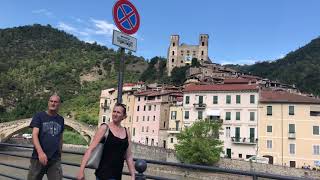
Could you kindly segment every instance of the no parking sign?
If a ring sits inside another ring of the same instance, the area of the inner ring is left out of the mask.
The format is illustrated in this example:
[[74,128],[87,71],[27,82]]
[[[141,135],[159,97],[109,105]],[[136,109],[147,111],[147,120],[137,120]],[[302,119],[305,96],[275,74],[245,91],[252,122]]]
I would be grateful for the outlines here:
[[113,7],[113,18],[116,25],[119,29],[122,32],[130,35],[136,33],[139,28],[140,24],[140,18],[139,14],[137,10],[133,4],[127,0],[118,0]]

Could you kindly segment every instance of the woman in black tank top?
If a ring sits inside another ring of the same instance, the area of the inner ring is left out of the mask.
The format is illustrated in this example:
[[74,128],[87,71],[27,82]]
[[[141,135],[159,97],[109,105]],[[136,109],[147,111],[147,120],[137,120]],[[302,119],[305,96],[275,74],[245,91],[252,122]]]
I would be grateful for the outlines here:
[[[85,167],[93,149],[96,147],[99,142],[105,142],[104,145],[103,153],[98,169],[96,169],[95,174],[98,180],[121,180],[123,167],[124,165],[124,160],[126,160],[131,175],[131,179],[134,180],[135,178],[135,169],[133,164],[133,160],[131,150],[131,145],[129,133],[127,129],[121,126],[121,121],[126,118],[126,110],[125,105],[121,104],[116,104],[113,110],[112,115],[112,121],[108,125],[104,123],[100,126],[93,140],[85,154],[83,158],[77,178],[79,180],[84,180],[84,171]],[[106,141],[104,135],[107,129],[108,126],[109,133]]]

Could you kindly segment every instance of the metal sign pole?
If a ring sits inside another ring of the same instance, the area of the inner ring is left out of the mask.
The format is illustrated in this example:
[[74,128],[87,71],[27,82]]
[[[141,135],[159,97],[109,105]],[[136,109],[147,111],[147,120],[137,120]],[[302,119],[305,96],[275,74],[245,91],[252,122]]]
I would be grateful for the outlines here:
[[124,61],[125,49],[121,47],[120,50],[120,63],[118,75],[118,90],[117,99],[117,103],[122,103],[122,96],[123,82],[124,66]]

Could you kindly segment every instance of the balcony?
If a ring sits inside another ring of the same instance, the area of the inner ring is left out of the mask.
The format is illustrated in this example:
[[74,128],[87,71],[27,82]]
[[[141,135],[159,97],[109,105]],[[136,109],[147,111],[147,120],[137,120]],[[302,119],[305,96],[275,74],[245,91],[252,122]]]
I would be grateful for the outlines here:
[[182,130],[182,128],[168,128],[167,132],[172,134],[176,134],[181,132]]
[[288,135],[288,139],[296,139],[296,133],[294,132],[289,132]]
[[254,138],[238,137],[231,137],[231,139],[232,143],[237,144],[244,144],[253,145],[257,144],[258,138]]
[[196,104],[193,104],[196,109],[205,109],[206,108],[206,104],[202,103],[197,103],[199,104],[194,103]]

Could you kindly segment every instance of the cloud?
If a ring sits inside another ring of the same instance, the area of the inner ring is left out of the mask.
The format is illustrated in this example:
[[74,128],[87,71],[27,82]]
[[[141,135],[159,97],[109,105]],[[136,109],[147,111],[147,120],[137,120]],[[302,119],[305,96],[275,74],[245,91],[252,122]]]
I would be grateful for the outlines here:
[[35,14],[42,14],[46,15],[46,16],[51,18],[55,17],[54,14],[46,9],[39,9],[37,10],[33,10],[32,13]]
[[81,31],[78,29],[70,25],[63,22],[59,22],[58,24],[58,28],[59,28],[67,32],[77,35],[85,36],[89,36],[90,34],[90,33],[85,31]]
[[96,34],[101,35],[112,36],[113,32],[113,30],[118,30],[116,26],[115,25],[104,20],[100,20],[94,19],[91,18],[91,22],[93,23],[95,30],[96,28],[95,32]]
[[75,32],[78,30],[76,28],[72,27],[72,26],[67,24],[63,22],[59,22],[58,25],[59,28],[68,32]]
[[243,60],[220,60],[216,61],[218,62],[222,65],[231,64],[248,65],[254,64],[254,63],[258,61],[259,60],[253,59],[247,59]]

